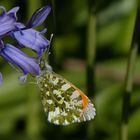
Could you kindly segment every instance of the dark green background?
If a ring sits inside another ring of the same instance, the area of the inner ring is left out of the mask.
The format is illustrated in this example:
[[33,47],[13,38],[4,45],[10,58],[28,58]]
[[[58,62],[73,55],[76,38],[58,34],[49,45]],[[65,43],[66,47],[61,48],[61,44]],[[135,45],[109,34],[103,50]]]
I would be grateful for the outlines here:
[[[94,97],[92,99],[95,105],[97,112],[95,119],[89,122],[77,124],[73,124],[69,126],[55,126],[47,122],[40,100],[40,94],[39,90],[35,84],[30,84],[31,79],[25,84],[20,83],[17,79],[20,74],[15,69],[11,68],[7,62],[0,58],[0,70],[4,75],[4,83],[0,88],[0,140],[54,140],[84,140],[88,139],[97,140],[118,140],[120,135],[122,100],[122,96],[124,89],[124,77],[125,77],[127,61],[133,32],[135,15],[137,6],[136,4],[136,0],[100,0],[96,2],[96,42],[95,75],[94,79],[95,83],[94,87],[95,89]],[[50,57],[50,63],[53,67],[55,72],[60,74],[70,81],[86,93],[87,93],[86,82],[86,56],[87,38],[88,10],[88,0],[54,0],[55,4],[54,11],[54,15],[51,13],[43,25],[37,28],[40,29],[47,26],[48,30],[46,37],[49,38],[51,33],[54,33],[55,37],[54,38],[52,51]],[[138,55],[135,67],[134,84],[131,102],[130,120],[128,126],[129,140],[140,140],[140,63],[140,58]],[[15,6],[20,6],[20,10],[18,13],[18,19],[23,22],[26,23],[34,11],[44,5],[48,4],[52,4],[52,1],[44,0],[0,0],[0,5],[5,6],[8,11]],[[4,42],[11,42],[8,37]],[[28,50],[24,50],[28,53],[32,53]]]

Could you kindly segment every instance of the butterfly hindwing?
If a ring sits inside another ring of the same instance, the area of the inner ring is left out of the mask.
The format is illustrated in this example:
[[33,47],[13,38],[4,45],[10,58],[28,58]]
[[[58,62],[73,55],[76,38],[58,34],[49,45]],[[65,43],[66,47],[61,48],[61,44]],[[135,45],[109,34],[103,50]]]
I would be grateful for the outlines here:
[[38,78],[38,82],[41,92],[41,100],[43,104],[45,113],[47,114],[48,120],[50,122],[59,125],[67,125],[75,122],[79,122],[89,120],[95,117],[95,109],[93,106],[93,105],[87,97],[86,95],[85,95],[77,88],[69,82],[64,79],[60,76],[52,72],[47,72],[43,74]]

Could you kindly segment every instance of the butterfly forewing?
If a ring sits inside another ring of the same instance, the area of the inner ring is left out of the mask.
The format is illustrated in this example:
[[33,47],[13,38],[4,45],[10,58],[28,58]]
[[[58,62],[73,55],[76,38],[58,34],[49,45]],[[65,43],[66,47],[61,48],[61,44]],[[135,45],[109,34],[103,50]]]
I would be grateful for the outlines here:
[[83,94],[80,90],[60,76],[52,72],[47,72],[38,77],[38,84],[40,88],[41,92],[41,100],[44,107],[44,110],[47,115],[49,123],[50,122],[59,125],[67,125],[75,122],[79,122],[89,120],[95,117],[95,109],[93,106],[93,105],[87,97],[87,96]]

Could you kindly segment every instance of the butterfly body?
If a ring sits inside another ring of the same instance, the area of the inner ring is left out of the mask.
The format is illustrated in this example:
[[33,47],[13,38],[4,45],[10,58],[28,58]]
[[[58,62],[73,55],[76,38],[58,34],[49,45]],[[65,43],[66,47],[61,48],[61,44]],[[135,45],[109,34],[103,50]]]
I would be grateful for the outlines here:
[[44,107],[44,110],[48,118],[48,121],[57,125],[67,125],[72,123],[85,121],[93,119],[95,115],[95,109],[93,105],[86,95],[79,89],[69,82],[59,75],[53,72],[51,68],[48,64],[45,64],[46,69],[42,71],[42,72],[40,76],[38,76],[37,80],[39,87],[41,91],[41,100]]

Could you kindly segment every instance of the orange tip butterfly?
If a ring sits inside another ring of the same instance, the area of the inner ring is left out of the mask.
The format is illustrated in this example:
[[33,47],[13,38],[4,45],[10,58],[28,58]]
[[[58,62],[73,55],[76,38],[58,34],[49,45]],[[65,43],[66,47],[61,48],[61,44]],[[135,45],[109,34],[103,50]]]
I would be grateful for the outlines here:
[[40,66],[42,70],[41,74],[38,76],[37,77],[37,83],[40,89],[41,93],[41,99],[44,109],[45,112],[47,116],[48,121],[51,123],[58,125],[68,125],[77,122],[88,121],[94,118],[95,116],[96,115],[94,106],[89,99],[81,90],[76,87],[71,83],[59,75],[53,72],[53,71],[50,65],[48,64],[46,59],[41,59],[40,62]]

